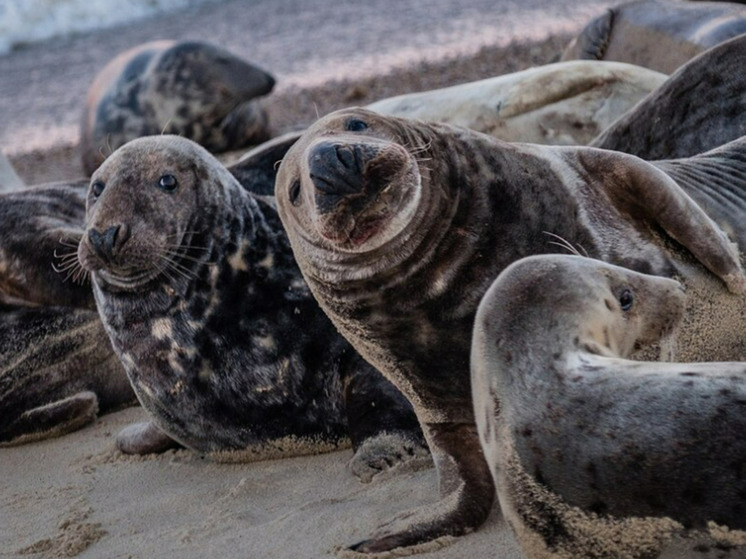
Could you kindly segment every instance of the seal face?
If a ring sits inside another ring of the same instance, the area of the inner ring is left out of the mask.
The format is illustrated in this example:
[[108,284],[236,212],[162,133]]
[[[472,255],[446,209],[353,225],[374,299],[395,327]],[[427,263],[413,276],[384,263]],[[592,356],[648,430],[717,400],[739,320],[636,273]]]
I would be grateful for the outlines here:
[[[88,195],[86,229],[78,251],[80,263],[92,273],[94,293],[101,317],[139,399],[154,420],[155,428],[129,430],[120,444],[160,448],[159,432],[198,452],[252,451],[286,440],[286,454],[307,452],[339,445],[350,431],[355,447],[384,430],[402,433],[412,450],[420,446],[411,406],[373,368],[366,364],[338,334],[314,300],[302,278],[272,204],[245,191],[225,167],[194,142],[173,135],[138,139],[120,148],[93,174]],[[372,422],[367,408],[378,405],[389,411]]]
[[697,3],[666,0],[639,0],[615,6],[593,20],[570,42],[562,56],[562,60],[582,59],[601,60],[612,60],[639,65],[665,73],[672,73],[685,62],[709,48],[746,32],[746,8],[732,2],[705,2]]
[[[659,276],[683,275],[721,280],[703,287],[734,302],[722,287],[725,283],[733,293],[745,291],[738,252],[723,233],[668,175],[638,158],[591,148],[564,148],[502,142],[481,134],[460,128],[387,117],[358,108],[331,113],[310,127],[288,152],[279,169],[276,186],[278,208],[300,266],[312,292],[338,328],[362,355],[393,381],[412,402],[438,466],[444,500],[418,515],[400,532],[385,531],[356,549],[371,552],[420,543],[446,534],[461,534],[480,525],[492,504],[492,483],[476,436],[468,366],[474,315],[481,297],[502,269],[523,256],[558,251],[557,243],[580,249],[597,258]],[[368,176],[369,166],[382,154],[397,154],[386,158],[390,183],[382,187]],[[730,352],[743,350],[737,326],[726,335]],[[328,231],[331,223],[342,225],[345,235]],[[385,218],[368,225],[369,215],[380,215],[382,206]]]
[[686,298],[676,281],[645,275],[580,256],[542,255],[519,260],[500,274],[481,302],[475,320],[471,365],[475,415],[482,443],[504,514],[516,531],[527,556],[578,556],[602,548],[605,556],[656,557],[676,536],[688,540],[692,554],[700,538],[715,538],[711,523],[732,531],[746,529],[746,483],[737,465],[746,461],[746,448],[738,435],[746,426],[742,408],[746,400],[746,363],[672,363],[628,361],[635,348],[659,341],[675,332],[685,312]]
[[89,89],[81,127],[81,142],[84,170],[90,175],[111,152],[128,141],[141,136],[169,133],[192,139],[214,152],[237,149],[268,139],[267,116],[263,108],[254,98],[270,93],[275,80],[263,70],[212,44],[200,42],[155,41],[143,44],[120,54],[102,69]]

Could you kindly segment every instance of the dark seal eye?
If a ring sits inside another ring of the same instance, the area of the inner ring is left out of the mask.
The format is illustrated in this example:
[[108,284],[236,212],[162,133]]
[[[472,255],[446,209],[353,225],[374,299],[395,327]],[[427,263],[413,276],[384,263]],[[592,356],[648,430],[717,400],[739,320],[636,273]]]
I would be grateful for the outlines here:
[[91,192],[94,197],[97,198],[101,195],[105,188],[105,187],[104,183],[100,181],[97,181],[91,184]]
[[353,118],[347,121],[346,126],[346,130],[354,132],[359,132],[368,129],[368,124],[362,120]]
[[619,297],[620,306],[623,311],[628,311],[632,307],[634,298],[632,292],[628,289],[624,289],[621,293]]
[[289,198],[291,203],[295,206],[299,205],[300,197],[300,189],[301,185],[299,180],[295,180],[292,184],[289,191]]
[[177,179],[171,174],[167,174],[160,177],[159,182],[159,188],[165,191],[170,192],[174,191],[178,185]]

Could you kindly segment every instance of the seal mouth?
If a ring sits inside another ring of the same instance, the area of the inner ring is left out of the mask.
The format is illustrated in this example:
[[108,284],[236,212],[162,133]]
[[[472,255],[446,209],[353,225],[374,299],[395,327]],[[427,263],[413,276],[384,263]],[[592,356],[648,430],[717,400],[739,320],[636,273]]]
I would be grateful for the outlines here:
[[123,290],[133,290],[141,287],[157,278],[162,273],[160,270],[146,269],[124,275],[105,269],[101,269],[93,273],[108,285]]

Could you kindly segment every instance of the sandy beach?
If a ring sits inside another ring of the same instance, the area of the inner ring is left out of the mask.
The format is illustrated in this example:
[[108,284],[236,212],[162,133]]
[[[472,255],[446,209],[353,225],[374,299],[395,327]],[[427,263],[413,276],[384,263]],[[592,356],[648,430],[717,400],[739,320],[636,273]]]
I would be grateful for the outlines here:
[[[277,76],[277,88],[266,100],[275,133],[301,128],[329,111],[407,92],[436,88],[507,73],[554,60],[574,31],[613,2],[589,1],[470,2],[465,8],[456,0],[438,0],[423,11],[416,2],[302,2],[298,0],[234,0],[214,3],[122,26],[26,46],[0,59],[0,145],[27,184],[81,177],[77,127],[86,90],[95,73],[116,53],[142,42],[163,38],[212,40],[262,66]],[[370,536],[374,529],[401,511],[433,502],[438,492],[434,468],[392,471],[367,484],[360,483],[345,467],[353,452],[349,449],[321,455],[241,464],[218,464],[184,450],[144,459],[127,458],[115,450],[114,437],[125,424],[146,419],[142,409],[131,408],[99,418],[93,425],[62,438],[0,450],[0,557],[154,558],[165,557],[321,558],[339,556],[342,547]],[[496,508],[487,524],[473,535],[432,544],[418,556],[430,558],[485,557],[520,558],[515,541]]]

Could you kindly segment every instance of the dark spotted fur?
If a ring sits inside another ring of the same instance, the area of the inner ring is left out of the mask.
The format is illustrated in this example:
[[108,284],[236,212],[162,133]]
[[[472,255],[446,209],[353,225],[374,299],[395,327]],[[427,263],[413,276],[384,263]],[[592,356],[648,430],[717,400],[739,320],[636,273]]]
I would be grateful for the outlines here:
[[[698,207],[663,172],[634,157],[588,148],[564,148],[504,143],[466,129],[381,116],[361,109],[332,112],[311,127],[283,158],[276,184],[278,207],[299,264],[312,291],[332,320],[358,351],[394,382],[412,401],[438,466],[443,501],[414,517],[401,531],[389,529],[356,547],[360,551],[374,552],[419,543],[447,534],[461,534],[480,525],[491,507],[493,489],[475,431],[468,369],[472,325],[478,302],[499,271],[525,255],[560,251],[560,243],[605,260],[652,274],[704,277],[713,293],[725,290],[693,262],[692,254],[733,290],[741,293],[745,286],[736,249]],[[723,324],[722,349],[746,356],[739,325]],[[396,159],[400,168],[388,168],[389,183],[380,188],[378,169]],[[320,147],[334,143],[336,151]]]
[[[355,448],[386,431],[396,433],[413,453],[422,443],[409,403],[341,338],[313,299],[300,274],[272,202],[247,193],[222,165],[194,143],[179,137],[163,136],[136,140],[121,148],[94,174],[89,195],[86,232],[78,253],[82,264],[92,272],[95,296],[102,319],[140,400],[161,431],[188,447],[204,453],[251,449],[289,436],[333,445],[349,435]],[[113,226],[121,226],[119,236],[108,249],[97,239]],[[141,281],[126,286],[127,266],[152,274]],[[171,193],[158,187],[162,175],[172,175],[179,184]],[[158,435],[142,429],[133,436],[147,448]],[[173,265],[166,265],[158,249],[173,242]],[[97,183],[103,186],[99,196],[94,195]]]
[[90,175],[111,152],[128,141],[141,136],[165,133],[177,134],[194,140],[213,152],[237,149],[268,139],[267,117],[263,107],[254,99],[270,92],[274,85],[274,79],[264,71],[212,44],[193,41],[156,41],[141,45],[118,55],[97,76],[90,88],[81,125],[81,144],[84,170]]

